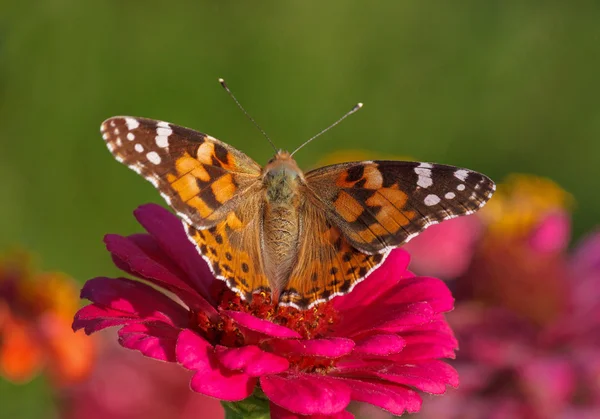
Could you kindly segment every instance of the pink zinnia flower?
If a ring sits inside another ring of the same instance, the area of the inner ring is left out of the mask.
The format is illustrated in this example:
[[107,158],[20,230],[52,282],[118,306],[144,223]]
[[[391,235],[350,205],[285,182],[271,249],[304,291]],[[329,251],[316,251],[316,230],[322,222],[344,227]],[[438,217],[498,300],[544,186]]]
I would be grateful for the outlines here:
[[134,213],[149,233],[129,236],[107,235],[105,241],[116,265],[121,269],[149,283],[123,278],[94,278],[84,285],[81,296],[93,302],[77,313],[73,326],[89,334],[110,326],[120,326],[119,339],[121,345],[160,360],[179,363],[194,373],[190,386],[197,392],[226,401],[241,401],[259,390],[269,399],[272,417],[291,418],[301,415],[328,415],[338,417],[351,417],[345,410],[351,399],[374,404],[396,415],[420,410],[421,399],[416,390],[437,394],[443,393],[447,385],[457,386],[457,373],[439,358],[453,358],[456,341],[442,314],[452,309],[453,300],[446,286],[438,279],[413,276],[407,269],[408,255],[404,250],[394,251],[382,267],[373,273],[350,294],[305,311],[274,306],[266,295],[256,295],[252,303],[244,302],[211,275],[208,267],[187,238],[180,222],[174,215],[155,205],[144,205]]

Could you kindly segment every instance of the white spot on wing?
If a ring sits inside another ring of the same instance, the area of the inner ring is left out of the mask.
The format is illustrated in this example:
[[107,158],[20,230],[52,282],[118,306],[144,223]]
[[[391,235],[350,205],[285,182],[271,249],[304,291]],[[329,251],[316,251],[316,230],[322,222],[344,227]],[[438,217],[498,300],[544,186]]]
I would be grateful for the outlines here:
[[137,152],[142,153],[144,151],[144,147],[140,144],[139,143],[135,144],[134,148]]
[[452,192],[449,192],[445,194],[445,198],[447,199],[451,199],[455,198],[456,195]]
[[157,136],[155,137],[155,141],[158,147],[163,148],[167,148],[169,145],[168,137],[173,133],[172,129],[168,126],[166,127],[161,127],[157,128],[156,133],[157,131]]
[[133,133],[129,132],[128,134],[127,132],[127,138],[129,141],[133,141],[135,139],[135,135]]
[[124,119],[125,120],[127,127],[130,131],[138,128],[140,124],[139,123],[136,119],[128,117]]
[[115,128],[114,130],[114,134],[117,135],[119,135],[120,132],[118,128]]
[[430,206],[432,206],[438,204],[441,200],[437,195],[433,194],[430,194],[426,196],[424,200],[425,205]]
[[454,176],[464,182],[469,174],[469,171],[464,169],[459,169],[454,172]]
[[117,137],[115,141],[116,145],[119,147],[123,146],[122,145],[122,141],[120,137]]
[[161,163],[161,159],[159,155],[159,154],[154,151],[153,151],[146,153],[146,156],[150,162],[156,165],[160,164]]
[[170,128],[169,123],[163,121],[159,121],[158,123],[157,121],[157,127],[168,128]]
[[422,163],[413,170],[418,176],[417,184],[418,186],[426,189],[434,183],[431,177],[431,169],[432,165],[427,163]]
[[463,191],[465,190],[465,186],[464,184],[460,184],[455,188],[459,191]]
[[104,132],[102,135],[102,137],[104,140],[108,140],[109,136],[108,133]]

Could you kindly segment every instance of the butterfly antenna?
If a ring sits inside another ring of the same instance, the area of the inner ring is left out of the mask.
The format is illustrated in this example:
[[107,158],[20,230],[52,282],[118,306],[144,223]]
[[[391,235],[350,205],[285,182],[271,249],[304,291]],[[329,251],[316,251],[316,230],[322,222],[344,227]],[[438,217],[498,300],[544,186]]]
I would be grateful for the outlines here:
[[347,117],[361,109],[364,105],[362,103],[358,103],[349,111],[335,122],[312,137],[299,146],[297,149],[292,152],[290,156],[292,156],[298,151],[312,141],[343,121]]
[[223,78],[219,78],[218,80],[221,85],[226,91],[230,96],[245,115],[246,117],[250,119],[255,126],[264,136],[269,142],[276,152],[278,152],[278,150],[271,139],[266,133],[258,124],[245,110],[230,90],[227,85]]

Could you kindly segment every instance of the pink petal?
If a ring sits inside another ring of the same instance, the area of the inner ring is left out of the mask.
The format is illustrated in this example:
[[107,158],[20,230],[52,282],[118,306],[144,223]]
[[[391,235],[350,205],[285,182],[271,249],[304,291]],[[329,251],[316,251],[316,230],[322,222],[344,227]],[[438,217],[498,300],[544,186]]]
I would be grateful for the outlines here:
[[92,304],[82,308],[75,314],[72,326],[73,330],[77,331],[83,328],[85,333],[89,335],[100,330],[110,327],[144,321],[143,320],[123,312],[105,307],[100,307]]
[[163,251],[185,272],[196,290],[206,299],[210,301],[210,295],[209,288],[214,278],[208,266],[202,257],[198,253],[195,247],[189,240],[185,232],[181,221],[176,216],[160,206],[153,204],[147,204],[139,207],[133,212],[138,221],[158,242]]
[[395,415],[401,415],[406,412],[410,413],[414,413],[420,410],[422,403],[422,399],[416,391],[400,385],[369,382],[358,380],[351,380],[345,379],[344,381],[352,390],[351,396],[352,400],[369,403],[378,406]]
[[170,362],[176,362],[176,357],[175,350],[177,338],[180,330],[169,326],[160,322],[150,322],[146,323],[140,323],[127,325],[119,330],[119,343],[124,347],[129,349],[138,350],[144,355],[153,358]]
[[239,325],[249,330],[261,333],[271,337],[282,338],[301,338],[301,335],[294,331],[284,326],[279,325],[272,322],[255,317],[250,314],[244,312],[225,310],[221,314],[228,316]]
[[409,254],[404,249],[396,249],[391,251],[383,264],[369,275],[365,280],[358,284],[352,292],[341,297],[336,298],[332,300],[335,307],[338,311],[361,311],[362,308],[371,306],[379,297],[400,280],[407,275],[413,276],[406,270],[410,260]]
[[[177,284],[168,284],[163,282],[155,284],[168,289],[184,301],[188,307],[196,311],[201,311],[207,314],[211,318],[216,320],[218,317],[218,312],[193,286],[187,285],[193,281],[189,279],[188,273],[184,273],[163,250],[158,243],[155,238],[147,234],[134,234],[127,237],[126,239],[132,242],[150,259],[156,262],[182,281]],[[128,265],[113,255],[113,260],[119,268],[135,276],[139,276]],[[211,275],[210,280],[214,280]],[[201,263],[205,264],[203,259]]]
[[329,338],[327,339],[295,340],[275,340],[270,343],[273,352],[287,355],[310,356],[314,356],[330,358],[336,358],[351,353],[355,345],[353,340],[342,338]]
[[345,410],[341,412],[335,414],[329,415],[323,415],[319,414],[313,415],[300,415],[289,411],[271,402],[270,405],[270,415],[271,419],[351,419],[355,416]]
[[228,348],[221,346],[217,346],[215,351],[217,358],[222,365],[226,368],[233,371],[241,371],[253,377],[258,377],[262,375],[279,373],[287,370],[289,366],[287,359],[262,350],[257,346],[251,345],[238,348]]
[[135,235],[128,237],[124,237],[117,235],[106,235],[104,239],[108,250],[112,253],[115,264],[121,269],[131,274],[142,278],[158,286],[174,293],[179,297],[191,308],[205,312],[211,317],[215,317],[217,313],[213,306],[206,301],[198,292],[184,281],[186,277],[160,250],[152,237],[145,235]]
[[347,407],[350,401],[350,388],[340,380],[330,378],[326,376],[302,374],[296,375],[272,375],[260,377],[260,384],[263,391],[272,402],[292,412],[304,415],[320,414],[329,415],[341,412]]
[[446,390],[446,386],[449,385],[454,387],[458,387],[458,373],[449,365],[441,361],[434,360],[432,361],[411,365],[399,365],[389,364],[380,366],[379,369],[358,369],[352,370],[339,368],[339,375],[350,379],[354,376],[365,377],[375,377],[393,383],[416,388],[422,391],[434,394],[443,394]]
[[357,340],[354,350],[354,354],[369,355],[388,355],[400,352],[405,347],[406,343],[404,339],[397,335],[391,334],[379,334],[370,336]]
[[113,278],[98,277],[87,281],[81,291],[81,297],[89,300],[98,306],[104,306],[110,309],[121,313],[120,317],[127,316],[140,319],[161,321],[176,326],[187,326],[188,318],[187,310],[177,303],[160,292],[149,286],[140,282],[122,278],[113,279]]
[[223,371],[211,345],[205,340],[190,330],[183,330],[177,340],[176,353],[177,359],[185,368],[196,371],[191,381],[192,390],[205,395],[228,401],[239,401],[251,395],[258,380],[246,374],[227,371]]
[[412,278],[407,278],[401,281],[385,295],[378,300],[378,304],[388,304],[392,305],[407,304],[418,302],[427,302],[436,312],[440,313],[447,312],[453,309],[454,303],[454,299],[447,285],[442,281],[436,278],[424,277],[414,277]]
[[370,332],[396,333],[426,324],[431,321],[435,314],[431,307],[426,303],[421,302],[413,304],[390,307],[374,307],[368,310],[361,316],[356,315],[344,316],[340,322],[335,327],[334,333],[339,336],[355,336],[361,333]]

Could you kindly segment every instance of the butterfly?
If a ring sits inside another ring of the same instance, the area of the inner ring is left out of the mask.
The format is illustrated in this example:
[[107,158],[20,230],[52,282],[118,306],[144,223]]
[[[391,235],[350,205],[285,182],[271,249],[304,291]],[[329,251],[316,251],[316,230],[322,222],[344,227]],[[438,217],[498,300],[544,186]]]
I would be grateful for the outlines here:
[[213,274],[246,300],[251,300],[254,293],[267,291],[279,305],[305,309],[347,293],[385,260],[391,250],[407,242],[429,226],[445,220],[475,212],[489,200],[495,189],[495,183],[484,175],[473,171],[446,165],[405,161],[365,161],[336,164],[303,173],[290,153],[281,150],[263,167],[239,150],[206,134],[165,122],[150,119],[124,116],[110,118],[100,125],[103,138],[114,157],[150,181],[182,220],[188,236],[211,267]]

